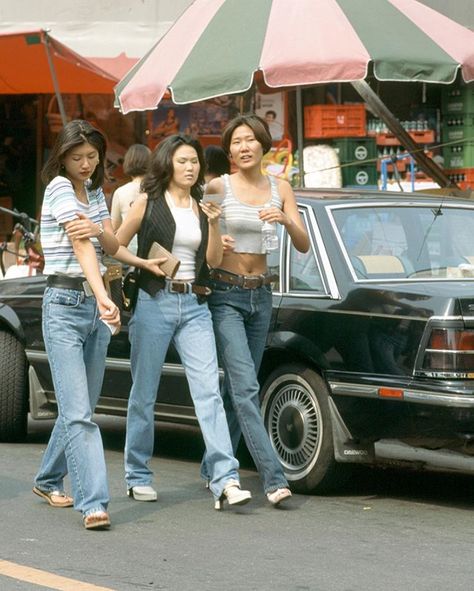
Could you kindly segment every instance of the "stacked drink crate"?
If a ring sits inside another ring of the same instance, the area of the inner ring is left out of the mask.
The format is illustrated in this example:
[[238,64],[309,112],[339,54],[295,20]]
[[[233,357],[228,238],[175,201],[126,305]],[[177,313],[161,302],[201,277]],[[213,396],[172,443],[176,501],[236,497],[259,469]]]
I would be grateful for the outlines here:
[[376,148],[375,139],[367,137],[366,124],[366,113],[364,104],[342,105],[313,105],[304,107],[304,116],[305,140],[315,140],[318,144],[325,138],[325,143],[333,146],[338,153],[341,167],[343,187],[377,188]]
[[450,86],[443,89],[442,94],[442,132],[443,154],[445,171],[451,180],[463,189],[474,188],[474,83],[460,86]]
[[357,187],[369,189],[377,189],[377,149],[375,139],[370,137],[361,137],[359,138],[343,138],[333,140],[332,144],[335,148],[338,154],[342,172],[343,187]]

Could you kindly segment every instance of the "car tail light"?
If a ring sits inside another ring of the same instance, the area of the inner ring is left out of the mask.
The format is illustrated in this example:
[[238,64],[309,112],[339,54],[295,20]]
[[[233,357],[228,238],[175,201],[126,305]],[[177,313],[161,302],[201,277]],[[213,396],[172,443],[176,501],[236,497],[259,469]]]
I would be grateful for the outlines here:
[[[436,377],[433,373],[442,373],[451,372],[453,377],[474,377],[474,330],[458,329],[433,329],[428,342],[423,359],[422,370]],[[464,374],[459,376],[457,372]]]

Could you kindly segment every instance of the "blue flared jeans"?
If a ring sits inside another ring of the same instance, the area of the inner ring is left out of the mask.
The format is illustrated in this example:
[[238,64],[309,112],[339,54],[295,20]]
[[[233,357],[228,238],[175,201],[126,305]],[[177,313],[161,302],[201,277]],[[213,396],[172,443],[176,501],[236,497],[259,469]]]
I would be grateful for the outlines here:
[[205,444],[209,470],[211,491],[216,498],[220,497],[227,481],[231,479],[238,480],[238,463],[234,456],[220,392],[216,348],[210,312],[206,303],[199,304],[196,294],[179,294],[161,290],[153,297],[140,288],[134,314],[129,324],[131,348],[132,387],[128,407],[125,458],[126,481],[128,487],[150,485],[153,475],[149,465],[154,445],[154,407],[163,366],[169,345],[172,341],[182,361]]
[[42,323],[45,346],[51,370],[58,408],[58,417],[55,424],[38,473],[35,479],[35,485],[45,491],[62,490],[64,477],[69,472],[75,509],[86,515],[91,512],[106,509],[109,502],[106,467],[102,440],[98,425],[93,420],[93,413],[101,392],[105,367],[106,354],[111,335],[105,324],[100,320],[95,297],[86,297],[83,291],[51,287],[47,287],[44,294]]
[[[222,392],[234,453],[236,452],[240,438],[242,434],[262,480],[265,493],[272,492],[279,488],[288,486],[281,464],[273,448],[264,424],[260,409],[258,373],[263,355],[272,312],[272,297],[270,285],[254,289],[247,289],[217,281],[211,283],[212,293],[208,301],[212,316],[219,357],[225,376]],[[202,476],[206,478],[208,458],[205,453],[201,469]]]

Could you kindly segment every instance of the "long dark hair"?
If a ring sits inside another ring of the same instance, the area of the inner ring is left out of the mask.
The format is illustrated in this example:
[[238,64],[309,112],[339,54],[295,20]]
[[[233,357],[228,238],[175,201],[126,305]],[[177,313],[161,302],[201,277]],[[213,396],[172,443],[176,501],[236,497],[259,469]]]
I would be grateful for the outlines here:
[[98,151],[99,161],[91,177],[91,183],[90,188],[95,189],[99,187],[103,184],[105,176],[105,166],[106,140],[102,132],[84,120],[72,120],[65,125],[59,133],[55,143],[47,160],[43,168],[41,176],[43,183],[46,185],[54,178],[59,175],[67,177],[67,173],[63,165],[65,157],[70,150],[87,142]]
[[145,176],[141,185],[141,190],[147,194],[149,199],[155,199],[163,196],[165,192],[168,188],[173,176],[174,171],[173,164],[173,156],[177,149],[183,145],[193,147],[196,151],[200,166],[200,170],[196,183],[191,187],[191,196],[199,202],[202,197],[203,191],[202,186],[204,182],[205,162],[203,151],[199,141],[189,136],[180,134],[176,134],[168,137],[161,142],[155,149],[152,154],[150,168],[149,172]]

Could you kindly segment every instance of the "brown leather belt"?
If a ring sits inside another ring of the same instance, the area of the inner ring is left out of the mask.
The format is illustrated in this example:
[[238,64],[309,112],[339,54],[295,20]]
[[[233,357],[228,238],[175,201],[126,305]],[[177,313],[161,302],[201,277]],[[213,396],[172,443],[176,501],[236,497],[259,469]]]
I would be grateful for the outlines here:
[[219,269],[212,269],[210,272],[211,279],[247,289],[255,289],[271,283],[277,281],[278,277],[277,275],[266,275],[262,274],[258,275],[251,275],[249,276],[236,274]]
[[192,293],[205,296],[211,294],[211,289],[207,287],[194,284],[190,282],[178,281],[166,280],[164,288],[167,291],[171,293],[178,293],[182,294],[187,293],[189,294]]

